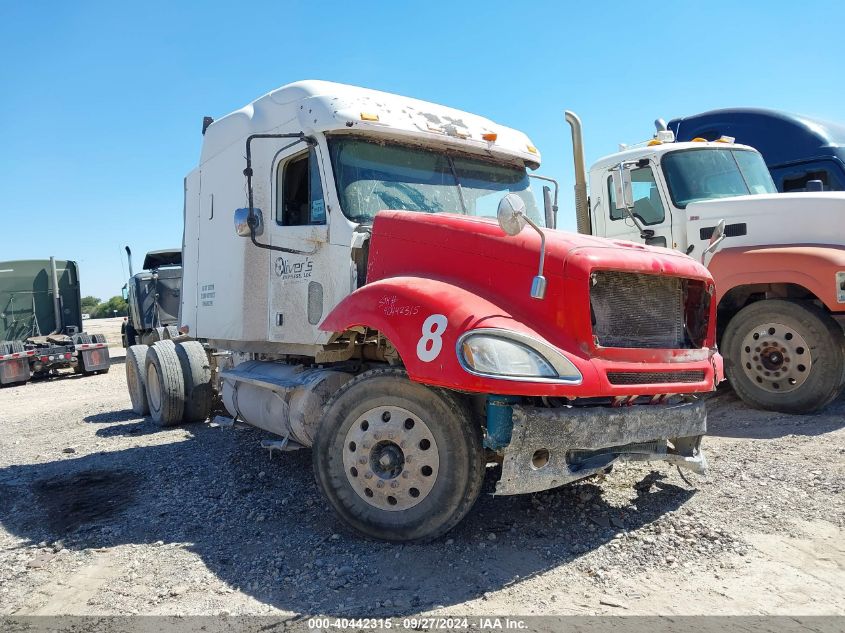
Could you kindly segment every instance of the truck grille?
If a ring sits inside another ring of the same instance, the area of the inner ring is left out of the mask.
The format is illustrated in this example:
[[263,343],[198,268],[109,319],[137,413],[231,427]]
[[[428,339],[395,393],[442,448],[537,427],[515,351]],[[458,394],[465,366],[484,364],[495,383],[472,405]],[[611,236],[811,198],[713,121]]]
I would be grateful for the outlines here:
[[598,344],[604,347],[673,349],[689,347],[685,334],[684,322],[685,312],[684,304],[686,279],[674,277],[612,271],[597,271],[592,274],[591,301],[591,312],[593,332]]
[[673,383],[691,383],[704,381],[705,373],[703,370],[689,370],[687,371],[657,372],[608,372],[607,376],[610,383],[616,385],[633,385],[650,384]]

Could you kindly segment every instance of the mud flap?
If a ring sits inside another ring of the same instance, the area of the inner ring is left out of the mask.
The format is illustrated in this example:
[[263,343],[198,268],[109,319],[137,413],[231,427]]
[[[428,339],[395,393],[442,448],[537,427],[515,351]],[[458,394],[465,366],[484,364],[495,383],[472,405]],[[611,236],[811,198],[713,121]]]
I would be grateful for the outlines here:
[[103,370],[108,368],[110,363],[110,359],[107,346],[98,348],[79,351],[79,361],[82,365],[85,373]]
[[31,377],[29,362],[27,358],[20,358],[0,361],[0,384],[5,385],[9,384],[27,382]]
[[638,461],[666,461],[702,474],[706,472],[706,461],[700,447],[701,436],[706,432],[706,410],[703,401],[673,405],[647,405],[615,408],[601,407],[571,407],[549,408],[513,406],[513,437],[505,450],[501,477],[496,487],[496,494],[519,494],[547,490],[598,473],[617,460]]

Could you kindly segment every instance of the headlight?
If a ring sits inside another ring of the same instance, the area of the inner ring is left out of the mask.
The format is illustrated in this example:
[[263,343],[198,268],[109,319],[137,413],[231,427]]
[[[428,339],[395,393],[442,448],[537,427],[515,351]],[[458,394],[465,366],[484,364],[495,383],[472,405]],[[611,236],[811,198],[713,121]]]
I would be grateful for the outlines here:
[[581,374],[569,360],[552,348],[544,350],[545,354],[533,348],[534,344],[544,348],[548,346],[518,333],[505,332],[498,334],[475,332],[462,337],[459,349],[459,354],[465,368],[472,373],[514,379],[530,379],[535,378],[565,380],[572,382],[580,382]]

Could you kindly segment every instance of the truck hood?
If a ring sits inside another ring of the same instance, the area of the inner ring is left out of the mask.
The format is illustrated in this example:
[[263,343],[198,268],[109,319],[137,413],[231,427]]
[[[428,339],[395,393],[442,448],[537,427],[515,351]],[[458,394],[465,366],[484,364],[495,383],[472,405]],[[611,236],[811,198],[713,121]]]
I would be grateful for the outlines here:
[[[520,234],[512,237],[505,234],[494,219],[443,213],[435,214],[401,211],[382,211],[376,216],[372,232],[380,237],[412,241],[420,245],[429,245],[433,251],[450,250],[460,254],[459,259],[467,260],[471,256],[489,259],[497,265],[507,264],[537,270],[541,243],[539,234],[527,225]],[[545,275],[560,274],[580,276],[595,267],[650,273],[666,273],[704,278],[709,274],[691,258],[676,251],[623,240],[614,240],[553,229],[543,229],[546,237],[546,254]],[[370,270],[368,277],[386,275],[387,271]],[[378,248],[378,239],[373,248]]]
[[845,192],[800,192],[741,196],[690,203],[686,209],[689,244],[705,239],[706,232],[723,218],[728,228],[725,247],[770,244],[842,244],[845,237]]
[[[593,334],[592,317],[638,325],[646,315],[654,314],[654,323],[660,322],[661,297],[649,294],[657,286],[675,284],[659,276],[682,279],[674,285],[689,285],[691,296],[712,291],[712,278],[707,269],[690,257],[667,249],[546,229],[546,257],[543,272],[548,284],[544,300],[530,297],[531,281],[538,272],[541,241],[537,232],[527,226],[516,236],[506,236],[495,220],[440,213],[435,214],[401,211],[381,211],[373,223],[368,262],[367,285],[395,278],[438,281],[480,298],[495,308],[491,315],[476,314],[474,318],[496,316],[497,327],[528,328],[553,345],[586,358],[601,356],[629,361],[661,360],[704,358],[710,353],[707,349],[650,350],[645,358],[629,344],[628,349],[612,350],[596,341]],[[698,302],[704,312],[687,316],[709,330],[712,339],[714,318],[708,317],[710,302]],[[594,316],[592,309],[592,288],[598,286],[611,305]]]

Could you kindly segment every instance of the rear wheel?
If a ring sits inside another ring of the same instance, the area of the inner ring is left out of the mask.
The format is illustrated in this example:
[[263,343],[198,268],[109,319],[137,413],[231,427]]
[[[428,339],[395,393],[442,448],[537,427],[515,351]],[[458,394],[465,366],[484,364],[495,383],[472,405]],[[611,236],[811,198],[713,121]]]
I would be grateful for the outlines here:
[[402,370],[379,369],[362,374],[344,385],[326,405],[314,442],[314,465],[317,482],[340,517],[353,528],[372,537],[394,541],[416,541],[436,538],[455,526],[466,514],[479,494],[484,476],[484,457],[480,428],[472,423],[469,410],[456,394],[411,382]]
[[746,402],[754,407],[791,413],[806,413],[824,407],[840,393],[845,369],[845,341],[841,330],[828,314],[813,304],[779,300],[763,300],[743,308],[728,323],[722,341],[727,376],[737,394]]
[[149,414],[149,409],[145,384],[144,385],[145,364],[148,347],[143,345],[137,345],[127,348],[125,365],[126,369],[127,384],[133,411],[137,414],[145,416]]
[[171,426],[182,422],[185,404],[185,391],[184,380],[179,359],[173,341],[160,341],[148,348],[145,363],[147,400],[151,417],[161,426]]
[[205,421],[210,415],[212,399],[212,378],[211,367],[208,356],[201,343],[197,341],[187,341],[176,344],[176,352],[179,359],[185,383],[185,404],[183,418],[185,422]]

